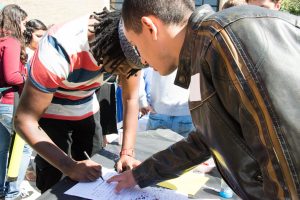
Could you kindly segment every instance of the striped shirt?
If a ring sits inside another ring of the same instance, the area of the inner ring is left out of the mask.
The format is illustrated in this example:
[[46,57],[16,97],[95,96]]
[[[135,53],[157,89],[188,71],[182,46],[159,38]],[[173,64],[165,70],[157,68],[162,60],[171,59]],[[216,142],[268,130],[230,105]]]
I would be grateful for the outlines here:
[[38,50],[36,51],[32,61],[30,75],[29,77],[33,84],[40,90],[47,93],[54,93],[54,97],[50,105],[42,117],[48,118],[68,120],[80,120],[92,115],[99,110],[99,105],[94,91],[103,83],[103,74],[100,66],[98,66],[95,60],[89,50],[90,50],[87,34],[88,28],[88,21],[89,17],[87,14],[86,16],[73,20],[62,25],[54,26],[40,41]]

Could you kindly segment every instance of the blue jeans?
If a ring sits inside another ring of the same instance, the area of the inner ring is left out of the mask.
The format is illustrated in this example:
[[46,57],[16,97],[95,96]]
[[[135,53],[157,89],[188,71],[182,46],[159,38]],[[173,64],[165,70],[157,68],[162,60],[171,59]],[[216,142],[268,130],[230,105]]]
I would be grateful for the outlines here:
[[149,115],[149,119],[147,125],[147,130],[153,130],[161,128],[162,129],[170,129],[175,132],[185,137],[188,136],[189,133],[194,130],[194,128],[191,117],[190,115],[180,116],[171,116],[167,115],[150,113]]
[[0,155],[0,197],[4,197],[6,194],[7,189],[6,186],[6,178],[8,157],[9,149],[11,138],[12,127],[12,123],[13,105],[4,104],[0,104]]
[[0,160],[0,197],[5,197],[6,200],[13,199],[20,195],[20,185],[24,179],[27,167],[29,163],[32,150],[27,144],[24,146],[23,155],[20,168],[18,177],[16,181],[11,182],[7,182],[6,179],[8,160],[9,149],[11,140],[12,126],[13,105],[4,104],[0,104]]

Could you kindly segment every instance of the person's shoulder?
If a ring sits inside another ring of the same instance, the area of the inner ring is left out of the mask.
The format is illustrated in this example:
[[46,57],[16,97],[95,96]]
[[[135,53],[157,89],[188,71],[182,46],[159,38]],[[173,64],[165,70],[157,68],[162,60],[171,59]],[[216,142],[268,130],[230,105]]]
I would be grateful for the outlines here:
[[20,45],[21,44],[19,40],[13,37],[5,37],[7,38],[3,38],[3,42],[8,43],[12,45]]
[[1,38],[0,40],[0,44],[1,48],[17,49],[20,49],[21,48],[21,44],[19,40],[13,37],[4,37],[6,38]]

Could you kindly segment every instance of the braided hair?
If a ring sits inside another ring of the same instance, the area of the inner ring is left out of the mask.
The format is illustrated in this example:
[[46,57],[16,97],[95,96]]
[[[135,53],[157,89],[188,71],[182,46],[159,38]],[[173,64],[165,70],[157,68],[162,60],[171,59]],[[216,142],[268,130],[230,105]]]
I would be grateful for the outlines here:
[[110,12],[108,9],[104,8],[102,12],[98,13],[95,12],[89,17],[97,20],[97,22],[92,25],[92,29],[88,29],[95,34],[95,38],[90,42],[90,46],[91,52],[99,65],[103,65],[106,72],[117,74],[122,74],[126,73],[128,78],[131,76],[136,74],[140,69],[136,69],[131,66],[127,60],[122,50],[120,43],[118,31],[119,22],[121,17],[120,11],[114,11]]
[[26,29],[23,34],[24,35],[25,43],[28,46],[31,42],[33,37],[32,35],[35,31],[40,30],[47,31],[47,27],[44,23],[37,19],[33,19],[29,21],[25,24]]

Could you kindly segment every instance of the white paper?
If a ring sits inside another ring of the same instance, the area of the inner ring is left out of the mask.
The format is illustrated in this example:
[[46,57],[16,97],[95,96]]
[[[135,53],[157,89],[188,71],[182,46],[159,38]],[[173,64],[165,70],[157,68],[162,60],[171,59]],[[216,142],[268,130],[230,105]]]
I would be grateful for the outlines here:
[[201,101],[200,84],[200,74],[198,73],[196,74],[192,76],[191,75],[191,80],[189,90],[190,93],[189,98],[190,101]]
[[[117,194],[114,191],[116,183],[109,184],[101,179],[96,180],[98,181],[90,182],[82,182],[78,183],[74,186],[65,192],[65,194],[75,196],[81,197],[86,199],[99,200],[158,200],[175,200],[173,199],[180,200],[186,200],[188,199],[186,195],[178,193],[175,191],[163,188],[149,187],[141,189],[142,188],[137,187],[130,189],[126,189]],[[117,174],[115,171],[103,168],[102,167],[102,172],[104,180],[108,179],[112,176]]]

